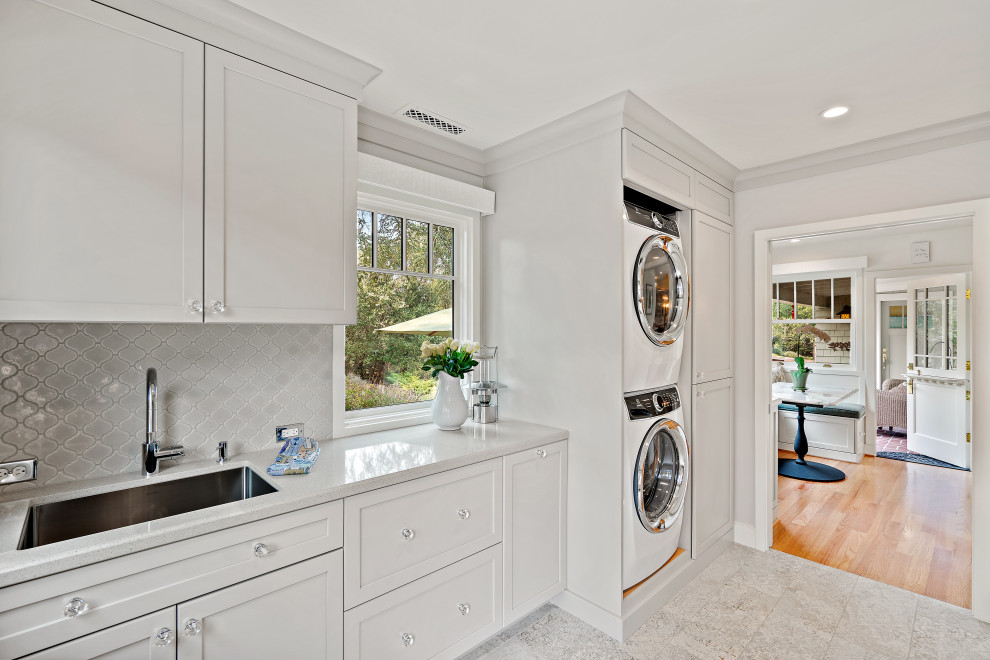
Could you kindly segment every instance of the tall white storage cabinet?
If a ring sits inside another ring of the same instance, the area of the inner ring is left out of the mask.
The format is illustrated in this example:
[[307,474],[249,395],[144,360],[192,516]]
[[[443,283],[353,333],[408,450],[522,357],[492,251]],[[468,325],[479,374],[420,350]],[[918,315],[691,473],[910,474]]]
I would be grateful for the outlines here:
[[275,322],[341,324],[356,322],[356,255],[355,246],[357,122],[355,100],[214,47],[206,47],[205,296],[207,322]]
[[697,210],[692,212],[692,360],[691,415],[692,477],[691,481],[692,517],[691,549],[693,559],[701,555],[732,528],[734,517],[733,505],[734,457],[732,432],[734,411],[732,330],[734,315],[734,303],[732,294],[733,230],[730,225]]
[[507,626],[552,598],[565,588],[566,562],[566,526],[567,442],[560,442],[549,446],[510,455],[504,458],[503,474],[505,499],[503,544],[505,549],[503,626]]
[[187,301],[202,298],[203,43],[90,1],[75,0],[5,0],[0,3],[0,307],[0,320],[189,322],[202,319],[189,311]]

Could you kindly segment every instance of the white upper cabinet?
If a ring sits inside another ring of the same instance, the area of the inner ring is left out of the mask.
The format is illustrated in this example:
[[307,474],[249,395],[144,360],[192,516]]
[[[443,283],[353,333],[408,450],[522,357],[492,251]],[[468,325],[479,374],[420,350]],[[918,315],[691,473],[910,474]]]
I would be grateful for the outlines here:
[[627,181],[637,185],[645,190],[658,194],[685,208],[693,208],[695,171],[689,166],[627,129],[622,129],[622,177]]
[[92,2],[76,0],[3,0],[0,4],[0,316],[0,321],[109,321],[180,322],[201,321],[202,315],[190,312],[188,303],[202,296],[203,43]]
[[733,211],[733,195],[731,191],[701,173],[696,173],[696,202],[694,208],[704,212],[726,223],[732,223]]
[[205,297],[207,322],[290,323],[344,324],[356,322],[356,103],[353,99],[224,51],[206,47]]
[[733,354],[732,325],[734,317],[732,282],[733,254],[733,227],[695,210],[692,214],[692,242],[691,312],[693,316],[692,355],[692,382],[701,383],[733,376]]

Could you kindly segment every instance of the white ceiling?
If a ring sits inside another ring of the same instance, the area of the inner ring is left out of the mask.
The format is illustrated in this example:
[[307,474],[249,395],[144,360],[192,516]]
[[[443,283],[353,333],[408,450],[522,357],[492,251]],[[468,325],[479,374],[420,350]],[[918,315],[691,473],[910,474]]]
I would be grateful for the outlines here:
[[[410,103],[467,126],[470,130],[457,140],[483,150],[628,88],[739,168],[744,169],[990,111],[990,1],[981,0],[631,0],[607,2],[580,0],[501,0],[493,2],[456,2],[452,0],[233,0],[243,6],[377,66],[384,72],[367,87],[362,105],[389,116]],[[853,106],[848,116],[827,122],[817,114],[835,103]]]

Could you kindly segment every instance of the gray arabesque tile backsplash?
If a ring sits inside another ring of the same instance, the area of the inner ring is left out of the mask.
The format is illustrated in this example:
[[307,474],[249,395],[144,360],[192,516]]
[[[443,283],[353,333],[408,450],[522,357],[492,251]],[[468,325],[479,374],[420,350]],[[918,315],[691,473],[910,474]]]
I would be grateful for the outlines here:
[[34,456],[39,458],[38,481],[2,487],[0,494],[22,488],[137,471],[145,421],[145,369],[158,368],[160,411],[159,431],[163,445],[183,444],[188,461],[211,457],[219,440],[228,440],[233,454],[270,447],[275,457],[274,423],[304,421],[309,435],[326,439],[331,433],[332,328],[328,326],[229,325],[53,324],[12,323],[0,325],[0,460]]

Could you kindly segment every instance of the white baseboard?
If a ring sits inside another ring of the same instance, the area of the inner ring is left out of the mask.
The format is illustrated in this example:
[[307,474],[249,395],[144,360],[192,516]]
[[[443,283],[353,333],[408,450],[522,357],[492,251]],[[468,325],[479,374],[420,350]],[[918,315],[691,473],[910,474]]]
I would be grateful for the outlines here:
[[733,536],[735,543],[762,551],[766,550],[765,544],[760,542],[758,538],[757,530],[754,525],[738,521],[735,521],[733,529]]
[[554,598],[551,602],[571,614],[618,640],[622,641],[622,618],[594,604],[580,596],[570,591],[565,591]]

